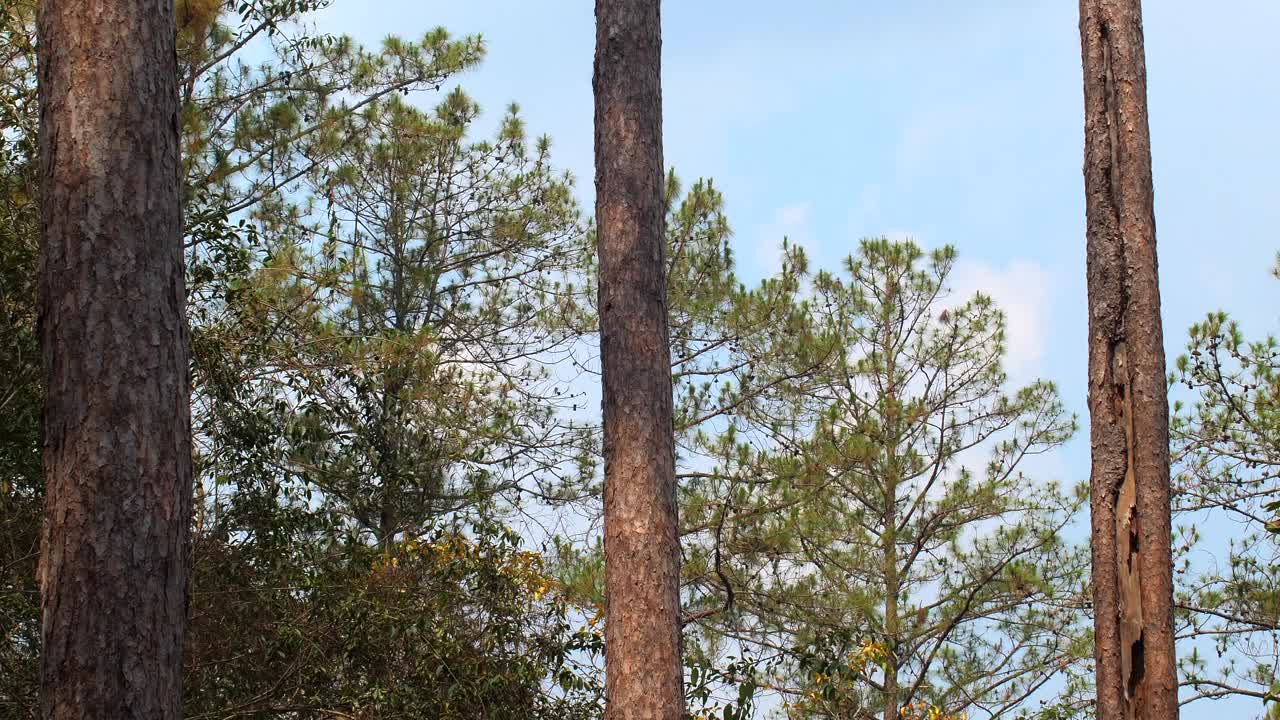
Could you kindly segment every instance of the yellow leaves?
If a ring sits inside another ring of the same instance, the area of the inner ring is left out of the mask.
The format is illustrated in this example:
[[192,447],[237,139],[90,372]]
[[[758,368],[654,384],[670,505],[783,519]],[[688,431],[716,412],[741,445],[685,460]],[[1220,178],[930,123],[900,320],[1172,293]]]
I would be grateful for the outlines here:
[[226,4],[221,0],[177,0],[175,5],[179,55],[184,60],[189,62],[202,60],[208,36]]
[[483,549],[461,534],[451,533],[433,540],[405,539],[390,547],[374,565],[374,573],[382,575],[394,573],[397,569],[419,563],[438,570],[443,570],[458,562],[468,567],[479,565],[489,565],[528,596],[531,602],[536,603],[548,598],[558,586],[555,580],[546,573],[542,556],[531,551],[517,551],[497,558],[487,557]]
[[900,710],[899,717],[903,720],[968,720],[967,713],[952,714],[947,712],[935,705],[922,701],[922,702],[906,704]]
[[555,587],[555,580],[544,573],[544,565],[542,557],[536,553],[525,551],[521,551],[512,556],[511,560],[501,568],[501,572],[521,584],[530,595],[534,602],[542,601]]
[[546,597],[553,587],[552,582],[548,579],[542,578],[531,585],[530,591],[533,601],[537,602]]
[[224,5],[223,0],[177,0],[175,4],[176,21],[179,32],[189,32],[195,34],[199,34],[207,30],[220,14]]
[[890,653],[886,644],[882,642],[875,642],[863,639],[859,649],[850,654],[849,661],[849,667],[861,674],[866,674],[871,667],[883,667],[890,657]]
[[[811,684],[800,693],[796,701],[787,705],[791,717],[807,717],[814,714],[846,717],[842,713],[849,708],[861,708],[869,699],[863,694],[865,678],[877,669],[883,669],[892,656],[886,643],[866,639],[848,656],[848,668],[853,672],[846,672],[838,666],[829,673],[815,672],[811,678]],[[929,701],[917,701],[901,705],[899,712],[899,720],[968,720],[967,713],[952,713]]]

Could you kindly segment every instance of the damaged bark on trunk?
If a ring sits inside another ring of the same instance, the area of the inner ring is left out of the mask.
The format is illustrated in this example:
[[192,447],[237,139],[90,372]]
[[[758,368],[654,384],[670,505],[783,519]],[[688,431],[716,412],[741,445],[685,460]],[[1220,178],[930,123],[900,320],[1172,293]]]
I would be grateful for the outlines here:
[[1085,182],[1087,213],[1087,271],[1089,319],[1089,401],[1092,446],[1091,511],[1098,720],[1172,720],[1178,715],[1173,619],[1167,397],[1157,261],[1141,8],[1139,0],[1081,0],[1080,12],[1085,104]]

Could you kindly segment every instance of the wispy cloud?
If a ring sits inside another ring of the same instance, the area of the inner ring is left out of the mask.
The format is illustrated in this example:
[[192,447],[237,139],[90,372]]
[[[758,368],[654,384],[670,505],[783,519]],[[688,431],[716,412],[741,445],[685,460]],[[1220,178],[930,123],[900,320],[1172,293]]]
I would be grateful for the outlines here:
[[1026,260],[1014,260],[1002,266],[964,258],[958,261],[950,279],[952,288],[951,300],[958,305],[979,292],[991,297],[1005,314],[1007,351],[1005,359],[1005,367],[1014,382],[1028,382],[1041,373],[1053,292],[1053,277],[1039,263]]
[[753,245],[756,268],[765,276],[778,272],[782,266],[782,245],[785,237],[791,245],[801,245],[811,257],[816,253],[817,249],[811,228],[813,204],[806,202],[788,204],[779,208],[775,212],[773,221],[754,233],[755,241]]

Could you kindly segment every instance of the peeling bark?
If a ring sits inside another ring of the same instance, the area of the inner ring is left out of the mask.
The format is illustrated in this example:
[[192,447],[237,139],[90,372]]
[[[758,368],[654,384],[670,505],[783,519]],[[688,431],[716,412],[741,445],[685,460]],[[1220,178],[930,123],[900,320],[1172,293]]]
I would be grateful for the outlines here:
[[606,717],[610,720],[679,720],[684,718],[680,645],[679,564],[669,341],[667,324],[660,71],[660,0],[596,0],[597,31],[594,80],[596,177],[605,473],[606,646]]
[[1168,438],[1168,412],[1158,276],[1140,0],[1081,0],[1080,13],[1085,104],[1085,180],[1087,215],[1087,272],[1089,303],[1089,400],[1092,450],[1091,511],[1098,720],[1164,720],[1178,717],[1174,636]]
[[46,720],[98,718],[166,720],[180,717],[182,650],[192,481],[187,338],[184,301],[174,0],[45,0],[38,5],[41,196],[41,264],[39,284],[39,322],[47,393],[43,410],[43,469],[47,492],[39,575],[42,597],[41,704]]

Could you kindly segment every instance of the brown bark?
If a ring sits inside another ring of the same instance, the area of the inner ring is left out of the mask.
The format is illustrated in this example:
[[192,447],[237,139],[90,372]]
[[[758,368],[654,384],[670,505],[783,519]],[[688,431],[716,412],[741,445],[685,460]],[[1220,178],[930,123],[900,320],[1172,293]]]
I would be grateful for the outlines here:
[[670,366],[666,300],[660,57],[660,0],[596,0],[597,38],[594,75],[596,176],[605,474],[606,657],[606,716],[611,720],[677,720],[684,717],[680,645],[679,566]]
[[1087,271],[1089,306],[1089,395],[1092,453],[1091,484],[1093,583],[1099,720],[1169,720],[1178,716],[1176,667],[1173,629],[1167,395],[1158,277],[1141,8],[1139,0],[1081,0],[1080,11],[1085,103],[1085,181],[1087,212]]
[[[885,702],[883,720],[898,720],[900,716],[899,655],[901,641],[898,599],[902,589],[897,549],[898,505],[898,489],[901,478],[899,467],[899,434],[897,420],[890,420],[886,425],[888,462],[883,474],[884,513],[883,517],[882,556],[885,600],[884,629],[890,655],[885,665],[883,682]],[[898,417],[896,353],[892,334],[891,306],[886,303],[882,319],[883,329],[882,346],[885,358],[884,402],[894,418]],[[896,296],[900,290],[894,283],[886,283],[883,291],[886,298]]]
[[179,717],[192,470],[180,201],[174,0],[43,0],[38,10],[42,250],[39,289],[39,320],[47,394],[43,412],[44,473],[47,493],[40,573],[43,609],[41,676],[42,714],[48,720],[107,718],[162,720]]

